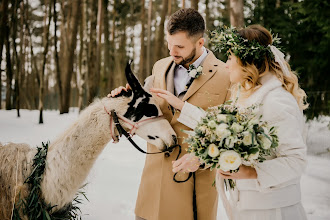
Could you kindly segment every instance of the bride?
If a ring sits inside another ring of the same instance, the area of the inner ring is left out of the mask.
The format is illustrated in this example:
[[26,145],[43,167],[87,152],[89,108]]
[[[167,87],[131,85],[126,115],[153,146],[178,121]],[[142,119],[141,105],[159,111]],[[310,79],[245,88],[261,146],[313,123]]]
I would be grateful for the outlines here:
[[[300,179],[306,165],[306,147],[303,137],[303,127],[304,121],[302,112],[307,106],[305,102],[306,94],[299,86],[297,76],[291,70],[283,55],[275,46],[270,32],[260,25],[252,25],[240,30],[232,28],[224,28],[220,31],[214,32],[214,36],[211,41],[216,44],[216,48],[227,51],[228,59],[225,65],[230,74],[230,80],[232,84],[232,98],[239,95],[238,104],[246,107],[255,104],[261,104],[257,113],[265,120],[278,127],[279,146],[273,156],[253,167],[241,165],[237,173],[224,172],[221,168],[217,170],[217,187],[229,218],[237,220],[289,220],[296,219],[303,220],[307,218],[301,202]],[[149,89],[181,112],[178,121],[193,129],[205,114],[203,110],[179,99],[168,91],[157,89]],[[173,164],[173,172],[194,172],[200,167],[196,157],[187,153]],[[236,186],[234,190],[230,190],[229,202],[224,192],[223,179],[236,179]]]

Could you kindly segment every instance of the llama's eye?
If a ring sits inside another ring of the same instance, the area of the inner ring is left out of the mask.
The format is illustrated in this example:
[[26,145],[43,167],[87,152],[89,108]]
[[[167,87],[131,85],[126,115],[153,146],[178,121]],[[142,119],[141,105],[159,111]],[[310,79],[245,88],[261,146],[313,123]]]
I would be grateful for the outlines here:
[[[148,135],[147,137],[152,140],[155,140],[156,138],[152,136]],[[159,137],[157,136],[156,136],[157,138]]]

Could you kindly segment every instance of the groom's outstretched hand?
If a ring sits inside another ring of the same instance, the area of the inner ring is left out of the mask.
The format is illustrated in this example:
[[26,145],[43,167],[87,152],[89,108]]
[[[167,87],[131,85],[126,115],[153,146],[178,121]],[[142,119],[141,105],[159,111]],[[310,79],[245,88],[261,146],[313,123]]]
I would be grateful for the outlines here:
[[131,90],[131,86],[130,88],[129,84],[126,84],[126,87],[121,86],[117,88],[116,88],[110,92],[107,96],[107,97],[111,98],[109,97],[114,97],[118,95],[119,94],[124,90],[124,91]]
[[172,171],[176,173],[180,171],[183,172],[194,172],[199,169],[200,163],[198,157],[197,157],[192,154],[188,154],[190,153],[186,154],[179,159],[175,161],[172,161]]

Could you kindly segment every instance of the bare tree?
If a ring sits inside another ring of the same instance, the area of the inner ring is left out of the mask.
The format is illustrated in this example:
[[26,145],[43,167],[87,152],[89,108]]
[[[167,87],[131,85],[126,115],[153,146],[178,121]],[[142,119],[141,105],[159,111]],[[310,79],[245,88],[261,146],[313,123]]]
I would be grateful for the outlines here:
[[[2,3],[0,7],[0,32],[3,34],[0,34],[0,66],[1,68],[2,53],[4,42],[6,35],[4,34],[6,31],[7,22],[8,6],[8,0],[2,0]],[[0,75],[0,83],[1,81],[1,73]],[[0,92],[1,90],[1,84],[0,86]],[[1,109],[1,104],[0,107]]]
[[243,11],[244,1],[242,0],[230,0],[230,22],[232,26],[239,28],[244,26],[244,15]]
[[182,8],[185,8],[185,0],[182,0]]
[[192,0],[192,4],[191,2],[192,6],[190,6],[196,10],[198,10],[198,6],[199,0]]
[[7,84],[6,91],[6,110],[8,110],[12,109],[12,100],[11,102],[12,94],[12,84],[13,74],[11,58],[10,49],[10,44],[9,27],[7,26],[4,30],[4,32],[3,32],[6,37],[6,86]]
[[152,10],[152,0],[149,0],[148,13],[148,21],[147,38],[147,58],[146,71],[148,75],[151,74],[151,28]]
[[[52,5],[50,0],[47,3],[45,0],[45,5],[47,9],[47,5],[48,5],[48,13],[46,9],[45,10],[44,21],[43,40],[43,58],[42,67],[40,72],[40,76],[39,95],[39,108],[38,106],[39,112],[39,124],[43,124],[43,118],[44,100],[45,82],[44,78],[45,74],[45,69],[47,60],[47,56],[49,43],[49,32],[51,20],[52,10]],[[48,25],[47,23],[48,20]]]
[[145,0],[142,0],[141,7],[141,29],[140,42],[141,48],[140,53],[139,70],[139,77],[140,81],[144,79],[145,79],[146,75],[145,64],[145,40],[144,42],[145,34]]
[[61,27],[60,47],[59,61],[61,64],[60,75],[60,80],[61,84],[58,83],[59,89],[62,90],[60,100],[60,114],[67,113],[69,112],[70,100],[71,90],[70,83],[72,78],[73,70],[74,54],[76,46],[77,39],[78,25],[78,21],[80,13],[80,8],[81,0],[73,0],[66,2],[62,2],[62,13],[63,17]]
[[85,88],[85,83],[87,72],[87,55],[88,51],[87,50],[87,46],[85,42],[87,42],[87,13],[87,6],[86,1],[83,1],[81,5],[81,11],[83,12],[80,21],[79,35],[80,37],[80,48],[78,60],[78,70],[77,77],[78,97],[78,107],[80,112],[82,110],[84,106],[84,101],[83,103],[84,97]]
[[97,60],[97,43],[96,38],[97,32],[96,34],[97,22],[97,16],[95,16],[98,12],[97,4],[95,4],[93,0],[90,0],[89,4],[91,9],[90,24],[89,42],[88,51],[88,61],[87,84],[87,100],[88,104],[92,102],[94,97],[97,95],[98,88],[99,82],[99,74],[97,71],[98,67]]
[[164,26],[166,14],[168,10],[168,0],[162,0],[162,6],[161,17],[161,21],[159,27],[156,43],[156,55],[155,53],[156,60],[162,59],[161,58],[165,55],[163,54],[164,48]]

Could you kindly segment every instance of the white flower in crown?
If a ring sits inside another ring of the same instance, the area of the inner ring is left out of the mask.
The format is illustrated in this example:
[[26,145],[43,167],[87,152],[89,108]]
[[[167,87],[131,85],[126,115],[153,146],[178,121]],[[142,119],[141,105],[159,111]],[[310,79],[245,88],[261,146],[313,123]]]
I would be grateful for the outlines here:
[[193,78],[197,79],[202,73],[203,68],[202,66],[198,66],[197,68],[192,64],[189,65],[188,73],[191,78]]

